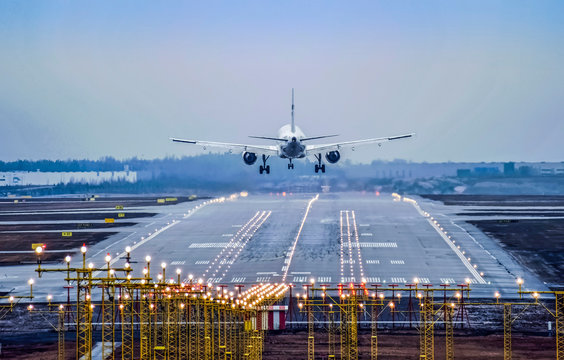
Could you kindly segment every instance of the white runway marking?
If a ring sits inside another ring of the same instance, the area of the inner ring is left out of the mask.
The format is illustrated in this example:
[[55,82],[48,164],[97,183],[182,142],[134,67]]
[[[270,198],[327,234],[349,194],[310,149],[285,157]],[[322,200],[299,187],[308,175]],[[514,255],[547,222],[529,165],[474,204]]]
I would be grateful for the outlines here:
[[361,242],[359,247],[366,248],[397,248],[398,246],[396,242]]
[[219,283],[221,282],[223,278],[221,277],[217,277],[213,278],[208,278],[207,281],[209,283]]
[[354,283],[356,282],[356,278],[354,277],[342,277],[341,282],[344,283],[350,283],[350,282]]
[[184,265],[185,263],[185,261],[173,261],[172,260],[171,265]]
[[317,281],[319,283],[331,283],[331,277],[329,276],[318,276]]
[[403,277],[392,277],[391,280],[392,283],[407,283],[407,280]]
[[227,234],[222,234],[222,237],[232,237],[233,235],[234,234],[230,234],[226,233]]
[[[256,232],[271,215],[272,211],[257,211],[253,217],[242,227],[238,231],[221,251],[213,260],[205,271],[204,276],[208,276],[215,277],[219,275],[223,277],[227,275],[232,265],[236,260],[246,245],[253,237]],[[234,250],[238,247],[237,251]]]
[[233,228],[240,228],[244,225],[240,224],[236,224],[238,225],[232,225]]
[[312,273],[310,272],[291,272],[292,275],[309,275]]
[[390,260],[390,263],[394,265],[401,265],[405,264],[405,261],[403,260]]
[[440,278],[441,283],[446,284],[454,284],[456,283],[454,279],[455,278]]
[[359,227],[368,227],[371,225],[367,224],[360,224]]
[[361,254],[359,238],[358,234],[359,234],[357,226],[356,217],[355,211],[354,210],[350,213],[352,213],[353,227],[355,238],[355,242],[357,249],[358,260],[358,264],[360,272],[361,282],[364,277],[364,271],[362,258]]
[[366,264],[380,264],[380,260],[372,259],[368,260],[366,260]]
[[286,282],[287,275],[295,250],[303,228],[312,205],[319,197],[319,193],[315,197],[310,200],[309,201],[304,216],[297,234],[293,244],[292,248],[287,257],[288,261],[287,264],[289,265],[283,270],[284,274],[282,278],[282,282]]
[[[345,278],[345,269],[344,264],[348,264],[350,278],[355,278],[355,264],[358,264],[359,275],[361,279],[364,278],[364,271],[361,250],[362,245],[359,241],[359,234],[357,226],[355,210],[340,210],[340,262],[341,278]],[[357,259],[353,259],[353,248],[357,248],[356,255]],[[368,234],[361,234],[367,236],[372,236],[372,232]],[[349,256],[345,259],[345,254]],[[353,234],[354,236],[354,242],[353,239]]]
[[422,216],[426,218],[429,223],[436,231],[447,244],[455,253],[460,259],[476,280],[479,284],[488,284],[467,259],[465,255],[461,253],[461,252],[435,222],[428,216],[425,213],[420,207],[415,200],[406,198],[404,198],[404,201],[410,202],[418,212]]
[[239,242],[235,243],[229,243],[221,242],[219,243],[193,243],[189,245],[189,248],[215,248],[234,247],[239,247],[241,244]]
[[361,236],[373,236],[373,234],[371,233],[361,233]]
[[200,261],[196,261],[195,264],[198,265],[205,265],[209,263],[209,260],[198,260]]
[[417,280],[418,278],[420,284],[428,284],[430,283],[430,279],[427,277],[417,277]]
[[258,277],[256,278],[256,282],[261,283],[266,283],[270,282],[271,277],[269,276],[261,276],[263,277]]
[[231,279],[231,283],[241,283],[245,281],[246,279],[246,277],[234,277]]
[[308,277],[306,276],[294,276],[292,282],[297,283],[305,283],[309,282]]
[[380,277],[367,277],[366,279],[366,283],[380,283]]

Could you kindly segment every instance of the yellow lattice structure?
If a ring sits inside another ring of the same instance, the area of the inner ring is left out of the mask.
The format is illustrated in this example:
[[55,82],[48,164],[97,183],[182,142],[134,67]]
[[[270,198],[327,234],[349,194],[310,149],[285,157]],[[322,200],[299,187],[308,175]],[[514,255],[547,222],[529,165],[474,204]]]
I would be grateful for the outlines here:
[[512,322],[511,315],[511,304],[503,304],[503,325],[504,329],[503,348],[504,360],[510,360],[512,357],[511,331]]
[[57,328],[58,338],[58,350],[57,359],[60,360],[65,360],[65,314],[64,307],[60,305],[58,315],[58,324]]
[[[97,309],[99,313],[105,358],[115,358],[114,351],[116,330],[120,336],[122,360],[138,359],[159,360],[199,359],[208,360],[240,359],[261,360],[265,334],[260,322],[267,307],[282,299],[288,288],[285,284],[264,284],[252,286],[236,296],[226,291],[224,287],[216,289],[190,281],[186,283],[181,282],[165,281],[163,275],[156,282],[149,277],[148,264],[143,277],[135,278],[131,276],[132,269],[126,263],[124,268],[110,268],[110,256],[106,257],[106,268],[96,268],[91,264],[86,266],[84,249],[82,267],[70,268],[70,257],[67,261],[67,269],[36,269],[40,275],[44,272],[65,272],[67,281],[76,285],[75,325],[77,332],[76,359],[92,360],[93,309]],[[72,308],[61,305],[59,325],[51,325],[59,332],[59,358],[64,357],[64,315],[73,312]],[[92,292],[101,290],[100,301],[95,303]],[[115,321],[114,308],[119,320]]]
[[453,318],[453,314],[454,310],[453,307],[447,304],[444,304],[444,315],[445,337],[445,360],[454,360],[454,335]]
[[[283,298],[288,287],[283,284],[264,284],[253,286],[237,295],[227,293],[224,287],[213,288],[197,282],[165,281],[161,276],[157,282],[150,278],[148,268],[141,278],[133,278],[128,264],[122,268],[110,268],[110,259],[106,260],[107,266],[102,268],[86,265],[84,251],[82,267],[70,268],[70,258],[65,269],[37,269],[39,274],[49,271],[67,272],[66,281],[76,287],[76,301],[69,306],[52,306],[50,301],[46,311],[58,314],[58,325],[52,325],[59,333],[59,359],[64,358],[65,328],[76,329],[76,359],[91,360],[92,354],[93,311],[97,311],[101,324],[104,351],[109,359],[114,358],[115,334],[121,335],[121,347],[118,351],[123,359],[174,360],[184,359],[213,360],[236,359],[262,360],[265,334],[263,323],[268,306]],[[472,302],[469,298],[470,288],[469,282],[456,288],[433,289],[429,284],[422,289],[416,284],[404,288],[376,286],[373,292],[363,284],[340,285],[334,288],[308,286],[303,297],[298,297],[298,305],[307,315],[307,359],[315,359],[316,354],[327,352],[328,358],[335,359],[339,351],[343,360],[356,360],[360,357],[358,345],[359,320],[370,318],[371,335],[370,359],[378,358],[378,317],[385,313],[397,316],[408,314],[411,323],[412,309],[402,310],[399,305],[402,292],[419,299],[421,358],[434,359],[434,327],[436,322],[440,324],[440,313],[442,308],[445,329],[446,359],[454,359],[454,310],[461,316],[463,304],[481,307],[503,307],[504,343],[504,358],[511,358],[511,328],[522,312],[511,315],[512,306],[543,306],[556,320],[556,358],[563,360],[564,292],[552,291],[539,292],[519,291],[520,299],[516,303],[500,302],[498,293],[495,302]],[[325,327],[320,319],[328,323],[328,348],[324,350],[321,343],[315,343],[315,330]],[[10,304],[0,304],[1,315],[12,310],[16,297],[9,297]],[[547,293],[556,297],[554,311],[542,301]],[[438,291],[444,292],[444,302],[435,302],[434,295]],[[65,326],[65,315],[71,315],[76,323]],[[340,349],[337,349],[337,336],[340,336]],[[35,310],[29,305],[30,312]]]
[[307,312],[308,320],[308,360],[314,360],[315,356],[314,343],[315,345],[314,336],[314,315],[313,310],[309,305],[308,308],[308,314]]
[[555,302],[556,334],[556,342],[557,352],[556,356],[557,360],[564,360],[564,292],[558,292],[554,295],[556,296]]
[[377,360],[378,354],[378,339],[377,335],[378,327],[378,304],[372,304],[371,325],[371,360]]

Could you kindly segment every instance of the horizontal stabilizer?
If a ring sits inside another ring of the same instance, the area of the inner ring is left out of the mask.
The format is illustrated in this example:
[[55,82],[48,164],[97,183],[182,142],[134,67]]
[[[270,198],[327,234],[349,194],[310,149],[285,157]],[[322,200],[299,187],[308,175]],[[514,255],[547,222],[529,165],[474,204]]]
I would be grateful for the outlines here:
[[197,142],[192,140],[188,140],[173,138],[169,138],[174,142],[180,142],[185,143],[196,144]]
[[278,138],[262,136],[249,136],[249,138],[263,139],[266,140],[280,141],[287,142],[287,139]]
[[337,135],[326,135],[324,136],[320,136],[310,137],[299,139],[302,141],[307,141],[311,140],[327,138],[339,136]]

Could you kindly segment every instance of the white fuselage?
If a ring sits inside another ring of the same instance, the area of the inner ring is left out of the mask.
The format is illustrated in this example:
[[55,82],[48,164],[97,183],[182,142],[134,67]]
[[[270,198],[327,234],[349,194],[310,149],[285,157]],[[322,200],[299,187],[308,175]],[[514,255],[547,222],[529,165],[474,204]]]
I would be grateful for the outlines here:
[[306,137],[302,131],[298,126],[294,126],[294,131],[292,131],[292,126],[289,124],[280,128],[278,132],[278,138],[288,140],[284,142],[279,142],[280,152],[280,157],[283,158],[293,159],[296,158],[302,158],[306,156],[305,145],[301,144],[301,139]]

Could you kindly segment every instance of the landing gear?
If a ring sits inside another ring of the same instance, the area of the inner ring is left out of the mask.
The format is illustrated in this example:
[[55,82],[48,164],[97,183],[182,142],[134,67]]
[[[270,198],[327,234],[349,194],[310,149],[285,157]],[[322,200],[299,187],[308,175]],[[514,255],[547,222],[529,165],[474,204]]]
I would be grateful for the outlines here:
[[259,173],[262,174],[264,173],[262,172],[266,172],[266,174],[270,174],[270,166],[265,164],[268,159],[270,157],[263,154],[262,157],[263,165],[260,165],[259,169]]
[[289,159],[288,169],[294,169],[294,164],[292,163],[292,159]]
[[321,164],[322,156],[321,154],[318,154],[316,155],[315,156],[318,161],[318,164],[315,165],[315,173],[317,173],[320,171],[323,173],[325,173],[325,164]]

